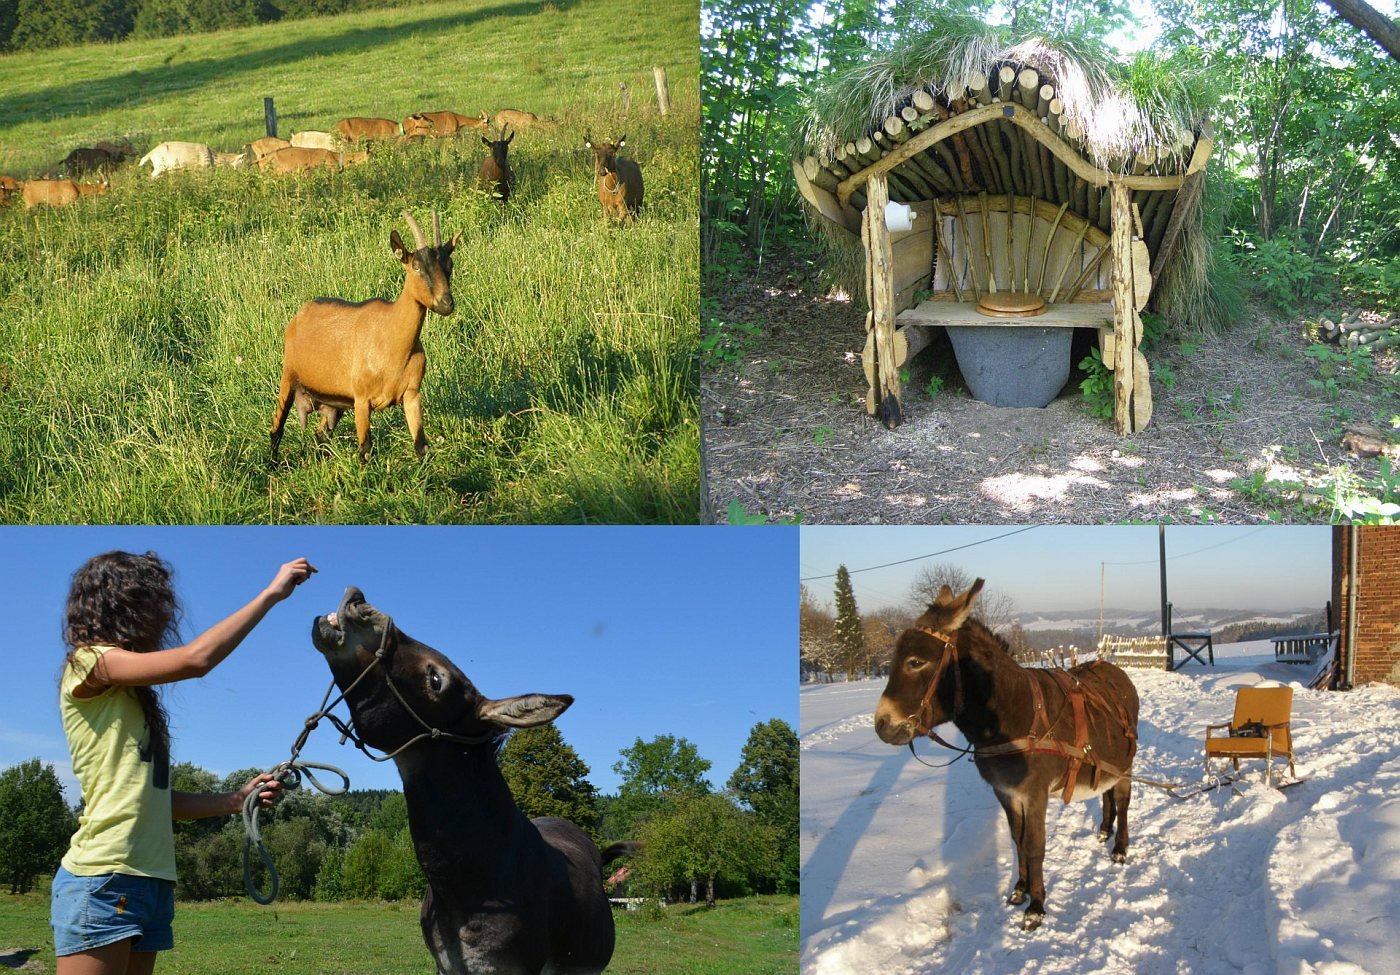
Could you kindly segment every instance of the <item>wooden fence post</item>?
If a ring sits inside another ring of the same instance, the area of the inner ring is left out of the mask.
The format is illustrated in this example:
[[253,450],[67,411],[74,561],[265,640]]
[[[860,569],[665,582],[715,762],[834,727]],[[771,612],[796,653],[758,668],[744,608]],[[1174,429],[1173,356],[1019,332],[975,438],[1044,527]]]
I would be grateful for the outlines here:
[[669,112],[670,106],[666,70],[664,66],[654,66],[653,70],[654,74],[657,92],[659,111],[662,116],[666,116]]
[[274,99],[271,97],[264,97],[264,104],[266,135],[272,137],[277,137],[277,117],[274,105]]

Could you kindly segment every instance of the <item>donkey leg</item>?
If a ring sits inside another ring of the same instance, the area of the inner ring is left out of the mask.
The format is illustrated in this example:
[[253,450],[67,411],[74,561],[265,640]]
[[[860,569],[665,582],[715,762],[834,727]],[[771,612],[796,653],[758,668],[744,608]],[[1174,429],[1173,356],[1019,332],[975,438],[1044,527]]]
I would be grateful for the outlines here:
[[1006,903],[1015,907],[1025,902],[1028,885],[1028,871],[1024,845],[1024,833],[1025,817],[1019,800],[1016,796],[997,792],[997,797],[1003,808],[1007,819],[1016,853],[1017,865],[1017,878]]
[[1112,794],[1116,811],[1116,837],[1111,856],[1112,860],[1117,863],[1125,863],[1129,843],[1128,812],[1131,794],[1131,779],[1124,778],[1119,780],[1108,794]]
[[1030,901],[1025,913],[1022,926],[1026,930],[1033,930],[1039,926],[1045,915],[1044,903],[1046,895],[1043,873],[1043,865],[1045,853],[1046,823],[1048,794],[1036,791],[1030,798],[1024,811],[1025,827],[1026,866]]
[[1106,842],[1113,832],[1113,823],[1116,817],[1116,789],[1110,789],[1101,794],[1102,810],[1102,819],[1098,835],[1098,841],[1102,843]]

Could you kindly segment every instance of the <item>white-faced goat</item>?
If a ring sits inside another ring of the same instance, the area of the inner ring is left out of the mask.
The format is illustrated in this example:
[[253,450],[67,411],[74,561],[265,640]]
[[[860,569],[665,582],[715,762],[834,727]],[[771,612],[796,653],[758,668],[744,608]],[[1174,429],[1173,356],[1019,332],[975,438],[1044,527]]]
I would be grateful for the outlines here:
[[625,146],[625,134],[616,143],[604,142],[594,143],[589,135],[585,135],[585,145],[595,153],[596,160],[597,194],[606,217],[613,218],[624,224],[638,216],[643,200],[644,187],[640,167],[635,161],[617,156],[617,151]]
[[513,181],[513,173],[510,167],[508,156],[509,143],[513,140],[515,133],[511,131],[508,136],[509,125],[501,129],[501,138],[493,140],[483,136],[481,141],[489,148],[489,154],[483,162],[478,175],[478,184],[494,196],[498,197],[503,204],[508,202]]
[[452,254],[462,233],[443,243],[437,213],[433,217],[434,242],[430,245],[410,213],[402,212],[414,236],[415,248],[407,248],[396,229],[390,233],[390,248],[406,270],[403,288],[395,302],[377,298],[359,302],[320,297],[303,305],[286,327],[282,375],[271,433],[271,453],[275,460],[286,419],[294,400],[303,428],[312,409],[323,415],[315,436],[322,443],[327,443],[344,410],[353,408],[360,456],[364,460],[371,450],[370,423],[372,411],[401,403],[416,452],[421,458],[426,451],[420,391],[427,360],[420,338],[427,310],[448,317],[455,309],[451,288]]

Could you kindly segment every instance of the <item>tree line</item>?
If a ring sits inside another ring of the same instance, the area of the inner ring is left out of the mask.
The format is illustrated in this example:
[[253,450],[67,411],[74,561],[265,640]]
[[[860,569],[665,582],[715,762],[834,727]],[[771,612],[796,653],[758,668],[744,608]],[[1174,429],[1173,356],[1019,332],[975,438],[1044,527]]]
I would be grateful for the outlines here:
[[91,42],[118,41],[129,37],[145,38],[204,32],[372,8],[413,5],[424,0],[0,0],[0,53],[42,49]]
[[[499,762],[516,801],[528,817],[561,816],[581,825],[601,846],[620,840],[642,840],[645,850],[614,875],[618,894],[693,900],[761,893],[795,893],[798,888],[798,744],[792,728],[779,718],[752,727],[740,764],[723,788],[716,790],[706,777],[711,765],[686,738],[664,735],[623,748],[613,768],[622,780],[616,794],[601,795],[588,780],[590,769],[554,726],[514,731],[499,752]],[[421,896],[425,882],[414,853],[404,795],[394,790],[358,790],[332,797],[304,787],[290,792],[264,817],[263,840],[277,868],[284,898],[329,901],[356,899],[396,900]],[[33,759],[0,772],[0,881],[9,881],[13,893],[23,893],[54,872],[78,823],[52,767]],[[235,818],[176,822],[177,896],[188,901],[243,896],[243,823]],[[171,786],[180,791],[232,791],[259,771],[242,769],[221,778],[188,762],[172,767]],[[254,856],[254,880],[265,890],[268,882]]]
[[[1286,312],[1306,300],[1362,302],[1393,311],[1400,308],[1400,148],[1392,133],[1400,111],[1400,27],[1359,0],[1258,0],[1154,0],[1161,30],[1149,50],[1165,84],[1190,85],[1211,96],[1216,149],[1208,180],[1213,233],[1220,266]],[[1051,33],[1127,55],[1113,46],[1143,30],[1142,5],[1116,0],[919,0],[706,0],[701,26],[702,83],[704,94],[701,171],[702,255],[711,283],[778,247],[796,246],[806,238],[789,158],[798,139],[804,93],[819,79],[866,60],[870,50],[886,48],[892,39],[926,28],[944,14],[966,12],[1016,33]]]
[[[857,605],[847,567],[841,564],[834,575],[833,602],[829,605],[803,583],[799,591],[800,677],[805,681],[857,680],[886,674],[898,634],[911,626],[937,596],[944,584],[956,593],[964,591],[976,580],[959,566],[937,562],[920,568],[903,602],[861,614]],[[1033,649],[1032,638],[1014,619],[1015,601],[1008,593],[987,585],[978,598],[976,615],[985,625],[1005,639],[1014,654]]]

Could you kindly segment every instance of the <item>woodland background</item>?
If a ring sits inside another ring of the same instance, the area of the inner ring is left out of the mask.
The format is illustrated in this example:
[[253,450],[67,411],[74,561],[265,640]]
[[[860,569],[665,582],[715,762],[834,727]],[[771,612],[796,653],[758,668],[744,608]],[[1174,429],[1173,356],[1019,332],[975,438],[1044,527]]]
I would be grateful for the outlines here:
[[[686,738],[664,735],[623,748],[613,770],[622,778],[617,794],[601,795],[588,780],[590,769],[553,726],[514,731],[500,751],[500,764],[518,804],[528,817],[562,816],[584,827],[603,846],[619,840],[643,840],[645,853],[610,865],[611,872],[626,864],[630,874],[611,889],[610,896],[645,896],[692,902],[753,894],[795,894],[798,889],[798,746],[794,730],[779,718],[753,726],[736,771],[718,788],[707,779],[711,765]],[[308,785],[290,793],[264,817],[263,838],[280,874],[282,900],[401,900],[421,897],[425,882],[412,848],[404,794],[387,790],[355,790],[343,796],[324,796]],[[0,880],[15,895],[48,883],[78,822],[52,766],[35,759],[0,771]],[[177,897],[190,901],[244,896],[241,856],[245,831],[239,816],[176,823]],[[180,791],[211,792],[234,790],[262,770],[250,768],[221,777],[188,762],[172,767],[172,786]],[[264,892],[269,884],[258,865],[254,880]]]
[[[808,242],[789,162],[805,90],[813,80],[865,59],[870,51],[947,14],[968,11],[990,23],[1096,41],[1122,55],[1138,50],[1154,25],[1160,28],[1150,46],[1165,70],[1216,96],[1211,112],[1217,144],[1208,180],[1219,192],[1218,274],[1239,276],[1248,294],[1289,314],[1305,303],[1333,302],[1387,312],[1400,308],[1400,28],[1389,16],[1350,0],[1219,0],[1153,0],[1154,22],[1139,15],[1146,5],[1109,0],[899,0],[705,0],[701,23],[703,116],[701,174],[702,262],[710,295],[729,276]],[[717,320],[704,313],[705,342],[719,341]]]

